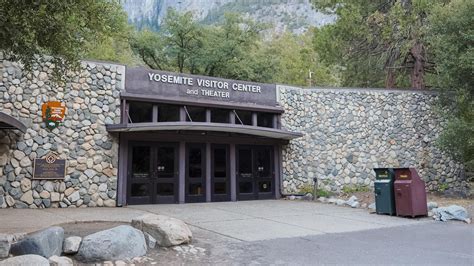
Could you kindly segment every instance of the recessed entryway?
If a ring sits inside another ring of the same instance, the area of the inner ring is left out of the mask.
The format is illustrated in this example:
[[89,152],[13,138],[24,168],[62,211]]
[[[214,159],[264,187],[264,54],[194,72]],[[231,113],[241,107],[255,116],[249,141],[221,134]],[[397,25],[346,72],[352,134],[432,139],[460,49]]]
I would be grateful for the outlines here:
[[168,203],[177,203],[178,157],[177,143],[136,142],[131,142],[129,146],[129,158],[128,179],[127,200],[129,204],[145,204]]
[[127,204],[131,205],[142,204],[183,203],[210,202],[238,200],[275,199],[275,184],[274,145],[242,145],[202,142],[184,142],[128,141]]
[[273,148],[272,146],[255,146],[239,145],[237,148],[237,159],[238,199],[241,200],[269,199],[274,198],[274,185]]

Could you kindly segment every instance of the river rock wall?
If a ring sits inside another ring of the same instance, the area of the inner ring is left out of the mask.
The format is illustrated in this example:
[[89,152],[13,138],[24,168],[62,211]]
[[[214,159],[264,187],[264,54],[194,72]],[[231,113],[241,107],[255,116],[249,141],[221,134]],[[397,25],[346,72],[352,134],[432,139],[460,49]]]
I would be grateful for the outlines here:
[[437,115],[436,108],[437,95],[425,91],[401,90],[361,89],[304,89],[278,85],[278,100],[285,110],[282,119],[282,126],[288,130],[302,132],[304,136],[291,141],[283,147],[283,188],[286,193],[300,192],[306,186],[312,186],[314,177],[318,178],[322,188],[329,191],[337,192],[346,187],[358,188],[362,186],[373,187],[375,175],[372,169],[378,167],[416,167],[422,178],[426,181],[427,189],[466,195],[468,185],[463,176],[462,166],[454,161],[437,147],[436,142],[445,122]]
[[[23,134],[15,130],[0,130],[0,207],[31,208],[58,207],[115,206],[116,202],[118,151],[117,141],[106,132],[105,124],[120,123],[120,105],[119,94],[123,87],[123,83],[125,67],[106,63],[82,62],[77,71],[67,73],[67,78],[63,84],[52,81],[54,65],[45,57],[40,65],[35,65],[30,72],[25,71],[19,63],[9,61],[0,55],[0,111],[15,117],[27,126],[27,132]],[[43,157],[50,152],[55,152],[60,158],[67,159],[67,167],[65,179],[61,181],[32,180],[33,159]],[[42,118],[41,105],[47,101],[60,101],[66,103],[67,112],[62,125],[52,130],[46,128]]]

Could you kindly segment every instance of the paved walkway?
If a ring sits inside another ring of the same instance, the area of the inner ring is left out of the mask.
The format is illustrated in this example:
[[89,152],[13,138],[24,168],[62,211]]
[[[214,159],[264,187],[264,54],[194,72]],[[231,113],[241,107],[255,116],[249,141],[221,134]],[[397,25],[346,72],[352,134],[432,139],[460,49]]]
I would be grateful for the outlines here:
[[433,222],[430,218],[416,219],[394,217],[383,215],[370,214],[367,210],[356,209],[312,202],[277,200],[264,200],[260,201],[249,201],[212,203],[152,205],[142,205],[119,208],[79,208],[57,209],[0,209],[0,233],[26,233],[36,231],[51,225],[74,222],[93,221],[108,221],[129,222],[133,218],[145,213],[163,214],[183,220],[193,228],[215,233],[239,241],[253,241],[317,235],[329,233],[340,233]]

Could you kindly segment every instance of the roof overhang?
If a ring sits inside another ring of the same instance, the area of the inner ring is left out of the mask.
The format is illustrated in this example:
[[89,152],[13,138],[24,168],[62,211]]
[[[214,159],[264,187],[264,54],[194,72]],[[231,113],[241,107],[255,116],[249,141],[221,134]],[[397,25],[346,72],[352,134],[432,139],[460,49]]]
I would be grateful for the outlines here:
[[19,130],[24,133],[26,133],[27,126],[15,118],[2,112],[0,112],[0,129],[14,129]]
[[155,123],[115,124],[106,126],[108,132],[132,132],[155,131],[207,131],[222,132],[243,134],[277,139],[290,140],[303,136],[301,133],[272,128],[259,127],[253,126],[232,124],[200,122],[153,122]]
[[219,102],[202,99],[197,100],[199,101],[193,100],[185,99],[178,97],[169,97],[158,95],[137,94],[125,92],[121,92],[120,97],[124,99],[132,101],[137,101],[156,102],[163,103],[184,105],[197,106],[218,108],[231,109],[238,109],[245,110],[266,112],[277,113],[284,113],[284,109],[280,106],[260,105],[247,103],[233,102]]

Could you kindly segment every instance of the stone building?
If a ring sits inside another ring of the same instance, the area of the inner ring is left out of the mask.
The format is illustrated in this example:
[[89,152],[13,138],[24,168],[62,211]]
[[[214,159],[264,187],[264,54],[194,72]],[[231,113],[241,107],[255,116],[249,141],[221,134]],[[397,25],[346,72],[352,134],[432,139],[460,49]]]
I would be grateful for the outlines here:
[[[53,82],[54,65],[47,59],[27,73],[19,64],[0,57],[0,207],[26,208],[120,206],[131,204],[177,203],[211,201],[227,201],[277,198],[289,193],[297,193],[318,178],[325,190],[338,191],[345,186],[372,186],[374,178],[373,167],[417,167],[429,190],[449,189],[462,191],[468,185],[462,178],[462,167],[437,148],[435,142],[443,127],[443,122],[434,109],[436,94],[424,91],[365,89],[309,89],[156,71],[108,63],[82,62],[79,70],[67,73],[66,82]],[[42,105],[53,101],[61,102],[67,109],[61,125],[50,129],[44,121]],[[45,173],[35,175],[43,159],[51,155],[65,162],[65,174],[56,179],[45,179]]]

